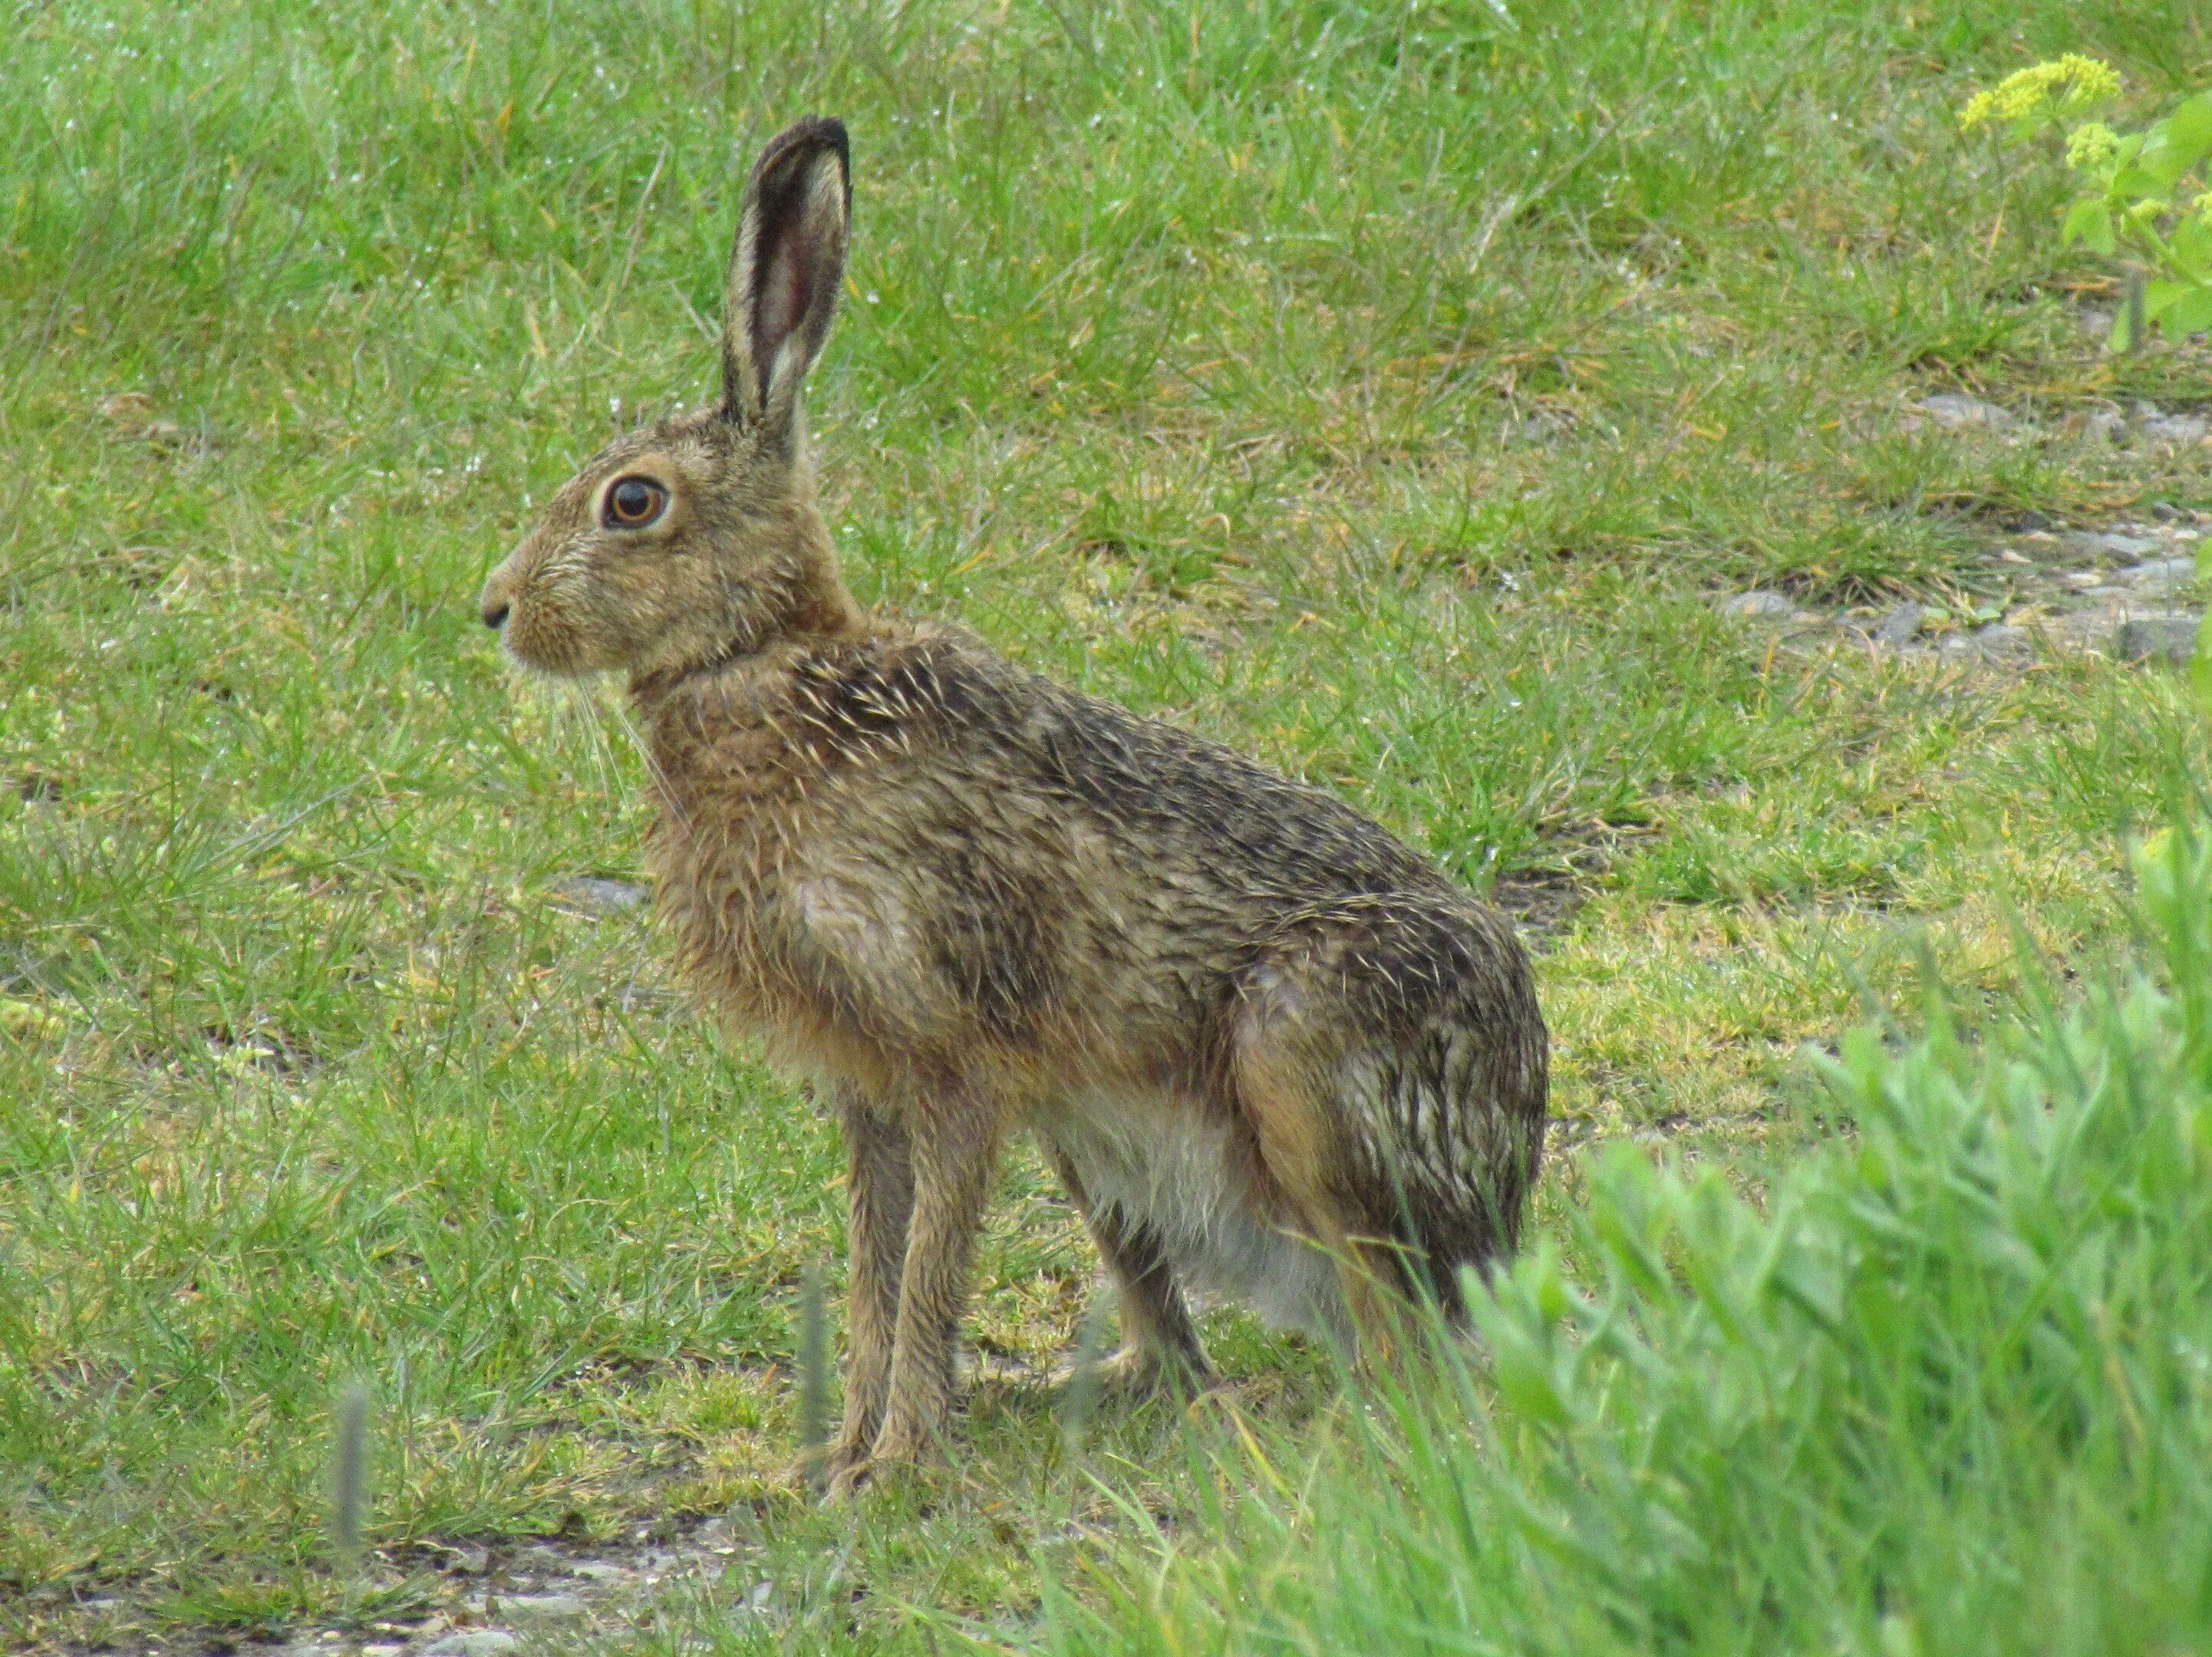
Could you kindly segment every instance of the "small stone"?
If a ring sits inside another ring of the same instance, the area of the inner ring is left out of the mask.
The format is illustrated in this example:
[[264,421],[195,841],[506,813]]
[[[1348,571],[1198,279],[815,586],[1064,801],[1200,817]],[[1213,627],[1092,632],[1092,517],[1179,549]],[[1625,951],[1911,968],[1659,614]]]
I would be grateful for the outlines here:
[[2136,661],[2161,659],[2178,664],[2189,662],[2194,651],[2200,618],[2188,615],[2133,617],[2123,622],[2115,637],[2116,651],[2124,660]]
[[390,1642],[364,1645],[361,1649],[361,1657],[403,1657],[407,1648],[404,1643]]
[[1969,428],[2004,429],[2016,424],[2015,417],[2002,407],[1978,398],[1952,393],[1940,393],[1923,398],[1918,409],[1942,429],[1952,430]]
[[1507,441],[1518,441],[1550,446],[1557,445],[1567,433],[1560,421],[1544,414],[1538,414],[1522,420],[1509,422],[1504,430]]
[[100,413],[113,423],[118,433],[126,438],[139,439],[160,444],[173,443],[182,436],[181,429],[174,422],[157,416],[155,402],[144,392],[122,392],[104,398],[99,405]]
[[2154,537],[2109,532],[2073,531],[2066,538],[2069,544],[2082,551],[2118,556],[2131,560],[2142,558],[2160,549],[2163,543]]
[[446,1568],[453,1575],[481,1575],[489,1569],[489,1555],[487,1547],[473,1545],[463,1545],[449,1548]]
[[589,1608],[583,1599],[573,1594],[553,1593],[550,1593],[504,1595],[498,1600],[501,1612],[509,1616],[526,1618],[564,1618],[586,1615]]
[[2007,524],[2008,530],[2015,533],[2033,533],[2051,531],[2054,526],[2054,520],[2042,513],[2033,510],[2025,510],[2014,515]]
[[1796,613],[1796,604],[1784,595],[1769,591],[1753,590],[1733,595],[1719,603],[1717,608],[1723,615],[1753,618],[1785,618]]
[[2139,596],[2130,588],[2120,586],[2100,584],[2080,590],[2080,596],[2089,600],[2103,603],[2122,603],[2136,598]]
[[2025,651],[2031,644],[2031,636],[2026,628],[1999,622],[1991,622],[1981,628],[1972,635],[1975,644],[1986,654],[1996,655],[2017,653]]
[[174,422],[158,416],[155,400],[144,392],[129,391],[110,395],[99,404],[100,412],[113,424],[119,434],[125,437],[148,440],[157,444],[172,443],[182,436],[181,429]]
[[1909,601],[1893,607],[1874,631],[1873,637],[1876,642],[1893,648],[1905,645],[1914,639],[1919,631],[1924,615],[1923,606]]
[[623,1567],[602,1561],[584,1561],[574,1563],[571,1568],[574,1575],[586,1581],[605,1584],[628,1581],[635,1574]]
[[2143,420],[2141,428],[2142,434],[2154,440],[2184,447],[2201,444],[2212,431],[2212,424],[2203,416],[2186,415],[2159,415]]
[[2081,424],[2084,435],[2092,440],[2113,444],[2124,443],[2128,435],[2127,425],[2123,416],[2112,410],[2105,410],[2091,412]]
[[587,875],[557,882],[551,889],[556,900],[592,915],[601,917],[633,911],[647,902],[652,895],[648,889],[630,882]]
[[2172,590],[2190,586],[2197,578],[2197,559],[2187,556],[2177,556],[2148,560],[2123,573],[2120,579],[2139,589]]
[[501,1629],[459,1631],[447,1636],[424,1648],[421,1657],[500,1657],[516,1649],[520,1642],[516,1634]]

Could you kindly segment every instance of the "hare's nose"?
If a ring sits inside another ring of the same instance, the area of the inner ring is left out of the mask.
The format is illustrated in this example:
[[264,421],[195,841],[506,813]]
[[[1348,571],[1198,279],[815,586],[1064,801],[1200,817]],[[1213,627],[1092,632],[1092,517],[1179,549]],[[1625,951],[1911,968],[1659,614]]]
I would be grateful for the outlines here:
[[487,604],[481,612],[482,620],[487,627],[495,630],[501,628],[509,615],[510,606],[506,601],[495,604]]

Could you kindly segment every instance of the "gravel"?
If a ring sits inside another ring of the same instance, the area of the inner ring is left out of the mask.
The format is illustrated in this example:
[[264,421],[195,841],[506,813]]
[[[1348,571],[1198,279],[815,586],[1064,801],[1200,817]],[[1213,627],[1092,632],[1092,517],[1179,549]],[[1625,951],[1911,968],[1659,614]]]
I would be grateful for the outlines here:
[[601,917],[631,912],[647,903],[652,895],[649,889],[629,881],[586,875],[556,882],[550,889],[556,901],[589,914]]
[[517,1648],[520,1643],[518,1636],[508,1630],[489,1630],[459,1631],[447,1635],[422,1649],[422,1657],[499,1657]]
[[2197,575],[2197,560],[2191,556],[2152,558],[2123,573],[2119,579],[2136,586],[2181,587],[2193,584]]
[[622,1566],[602,1561],[581,1561],[569,1567],[575,1576],[598,1583],[605,1584],[626,1581],[633,1578],[635,1573]]
[[2017,423],[2014,416],[2002,407],[1981,399],[1959,394],[1940,393],[1925,397],[1919,404],[1920,411],[1943,430],[1977,428],[1995,430],[2008,428]]
[[[1716,610],[1739,618],[1792,623],[1782,636],[1789,648],[1818,649],[1820,633],[1830,630],[1838,641],[1865,641],[1899,659],[1929,658],[2020,672],[2039,658],[2043,641],[2060,650],[2092,650],[2133,662],[2187,661],[2193,653],[2198,591],[2212,592],[2212,580],[2200,576],[2197,554],[2212,535],[2212,513],[2159,501],[2146,507],[2142,518],[2100,529],[2070,528],[2036,514],[2021,514],[2005,528],[2012,544],[1991,543],[1985,565],[2004,570],[2003,611],[1982,610],[1993,619],[1978,627],[1953,622],[1932,628],[1924,605],[1907,599],[1872,612],[1803,602],[1764,587],[1716,596]],[[2133,431],[2147,420],[2170,418],[2139,404],[2125,417]],[[1956,405],[1937,404],[1963,419]]]
[[497,1602],[502,1614],[520,1618],[566,1618],[585,1616],[590,1608],[585,1599],[572,1594],[551,1593],[548,1593],[500,1595]]
[[2069,532],[2065,537],[2067,543],[2077,550],[2093,555],[2112,555],[2130,560],[2142,559],[2161,550],[2166,543],[2160,538],[2118,533],[2076,531]]
[[2132,661],[2162,659],[2176,663],[2187,663],[2193,654],[2200,617],[2185,615],[2131,617],[2122,623],[2115,637],[2116,650],[2122,659]]
[[2203,443],[2212,432],[2212,422],[2201,416],[2159,414],[2144,419],[2140,428],[2143,435],[2154,440],[2180,446],[2189,446]]
[[1795,615],[1797,607],[1787,596],[1770,591],[1754,590],[1733,595],[1721,601],[1717,607],[1723,615],[1753,618],[1786,618]]
[[1875,642],[1893,648],[1907,644],[1918,634],[1925,612],[1922,605],[1909,601],[1899,604],[1891,610],[1874,631],[1873,637]]

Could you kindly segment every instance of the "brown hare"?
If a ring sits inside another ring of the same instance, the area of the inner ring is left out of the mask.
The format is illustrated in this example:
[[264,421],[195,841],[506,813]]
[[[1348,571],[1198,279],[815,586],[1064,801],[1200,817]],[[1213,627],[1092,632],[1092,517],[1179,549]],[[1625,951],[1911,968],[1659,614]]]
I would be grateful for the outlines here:
[[848,592],[815,500],[799,398],[830,328],[845,266],[850,205],[848,137],[838,121],[798,123],[766,146],[743,193],[727,282],[720,406],[620,437],[568,483],[483,592],[482,615],[520,664],[556,676],[622,671],[649,748],[659,815],[651,859],[690,974],[728,1019],[819,1087],[841,1120],[850,1168],[849,1363],[832,1490],[942,1446],[956,1394],[955,1348],[973,1247],[1002,1144],[1026,1129],[1047,1151],[1117,1283],[1124,1345],[1111,1368],[1133,1380],[1202,1381],[1208,1367],[1187,1292],[1248,1304],[1273,1320],[1382,1338],[1394,1292],[1459,1304],[1461,1274],[1512,1249],[1537,1169],[1547,1111],[1547,1042],[1527,958],[1510,924],[1364,815],[1206,740],[1079,695],[1009,664],[964,632],[872,616]]

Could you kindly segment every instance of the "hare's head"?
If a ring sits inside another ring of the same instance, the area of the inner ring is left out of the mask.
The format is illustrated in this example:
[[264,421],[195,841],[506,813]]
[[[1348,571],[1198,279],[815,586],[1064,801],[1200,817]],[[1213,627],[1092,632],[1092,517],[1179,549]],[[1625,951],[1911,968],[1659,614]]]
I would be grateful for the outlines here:
[[638,675],[684,668],[760,649],[793,629],[841,626],[853,615],[813,503],[800,410],[801,385],[830,330],[845,264],[850,203],[848,140],[841,122],[810,118],[777,136],[759,157],[742,197],[725,303],[720,405],[618,438],[562,486],[523,543],[492,573],[482,596],[482,616],[518,661],[562,676],[623,669]]

